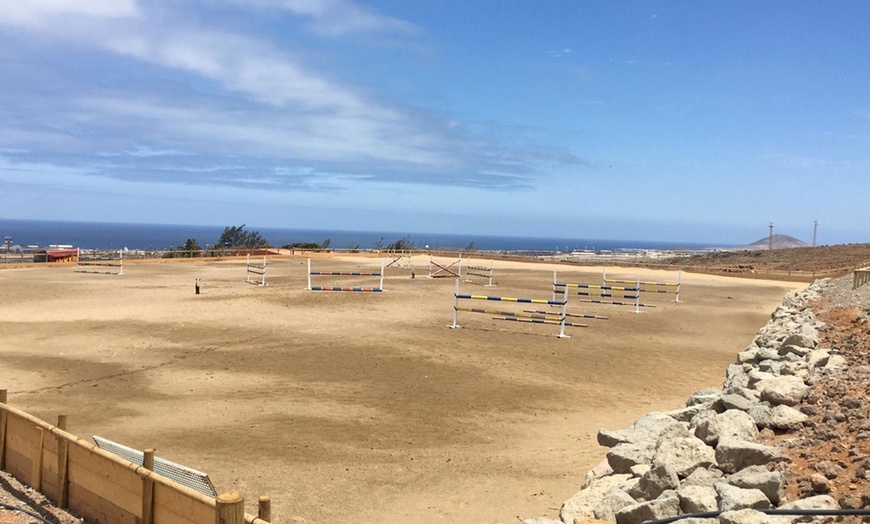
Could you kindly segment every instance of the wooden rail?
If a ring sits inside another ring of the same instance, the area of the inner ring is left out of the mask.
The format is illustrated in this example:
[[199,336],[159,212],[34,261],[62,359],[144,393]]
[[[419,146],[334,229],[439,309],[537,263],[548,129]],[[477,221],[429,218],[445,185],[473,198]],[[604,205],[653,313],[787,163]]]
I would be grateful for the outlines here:
[[869,282],[870,282],[870,261],[866,261],[857,265],[854,271],[853,276],[853,289],[856,289]]
[[270,524],[262,515],[270,513],[268,503],[260,505],[261,517],[244,514],[244,498],[236,492],[219,496],[216,500],[151,471],[148,455],[153,456],[153,450],[146,450],[146,465],[140,466],[101,449],[88,441],[66,432],[66,415],[60,415],[55,426],[8,405],[6,389],[0,389],[0,468],[56,502],[58,506],[98,524]]

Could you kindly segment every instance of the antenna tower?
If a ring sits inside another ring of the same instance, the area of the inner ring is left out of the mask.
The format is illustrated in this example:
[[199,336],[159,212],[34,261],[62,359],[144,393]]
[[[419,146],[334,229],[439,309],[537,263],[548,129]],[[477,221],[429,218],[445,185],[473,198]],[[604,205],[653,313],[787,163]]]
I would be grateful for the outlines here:
[[817,220],[814,220],[813,225],[813,238],[812,245],[814,248],[817,244],[817,230],[818,224]]
[[773,229],[774,225],[772,221],[769,224],[769,240],[768,249],[772,251],[773,245]]

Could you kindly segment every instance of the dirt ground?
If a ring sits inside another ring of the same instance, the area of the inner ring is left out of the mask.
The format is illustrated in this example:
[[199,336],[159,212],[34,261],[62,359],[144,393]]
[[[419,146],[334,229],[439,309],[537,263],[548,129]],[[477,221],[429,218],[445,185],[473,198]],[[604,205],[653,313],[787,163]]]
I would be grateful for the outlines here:
[[[488,315],[459,312],[460,329],[452,329],[453,279],[426,279],[427,257],[415,257],[416,279],[407,271],[388,269],[384,293],[307,292],[305,257],[270,258],[266,287],[246,285],[244,260],[201,260],[126,264],[124,276],[79,274],[71,266],[0,269],[0,386],[9,390],[9,403],[51,422],[68,413],[70,431],[85,438],[95,434],[139,449],[156,447],[158,456],[207,472],[219,491],[238,489],[247,495],[248,512],[255,513],[257,496],[271,495],[274,521],[320,523],[350,518],[357,522],[517,522],[520,518],[558,515],[559,506],[579,489],[586,471],[604,457],[594,437],[599,427],[622,428],[647,411],[674,409],[698,388],[721,385],[726,367],[750,341],[788,290],[806,285],[684,274],[680,304],[663,294],[647,301],[658,305],[637,316],[628,308],[571,302],[571,311],[608,315],[610,320],[588,320],[589,328],[567,328],[572,339],[553,338],[556,326],[493,321]],[[558,267],[561,281],[600,284],[601,269],[495,262],[495,289],[463,283],[461,292],[549,299],[552,270]],[[314,259],[314,270],[369,271],[380,269],[377,259],[339,257]],[[376,278],[315,277],[315,285],[374,285]],[[673,281],[673,272],[619,268],[619,275]],[[504,302],[465,301],[466,306],[519,311],[522,305]],[[201,278],[202,294],[194,295],[194,278]]]

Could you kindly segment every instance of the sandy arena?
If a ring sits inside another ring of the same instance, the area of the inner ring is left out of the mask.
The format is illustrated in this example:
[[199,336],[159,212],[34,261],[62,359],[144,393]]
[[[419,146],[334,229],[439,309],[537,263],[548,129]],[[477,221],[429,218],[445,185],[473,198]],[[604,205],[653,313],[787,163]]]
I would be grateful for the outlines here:
[[[520,518],[558,515],[559,506],[579,489],[586,471],[604,457],[594,437],[599,427],[622,428],[647,411],[674,409],[696,389],[721,385],[726,370],[790,289],[803,288],[800,284],[684,274],[680,305],[669,294],[644,299],[659,306],[636,316],[631,309],[571,302],[571,311],[610,315],[610,321],[588,320],[589,328],[566,328],[572,339],[550,337],[559,327],[490,320],[490,315],[459,313],[463,329],[452,330],[453,279],[426,279],[427,257],[415,257],[416,279],[406,271],[388,269],[384,293],[307,292],[305,257],[272,258],[268,263],[267,287],[246,285],[244,259],[126,264],[124,276],[77,274],[68,266],[0,270],[0,388],[8,388],[10,404],[53,423],[58,413],[68,413],[70,432],[86,438],[96,434],[139,449],[157,447],[157,455],[209,473],[219,491],[238,489],[247,495],[249,513],[256,513],[257,495],[271,495],[274,522],[517,522]],[[601,268],[495,262],[495,289],[462,284],[462,292],[549,299],[553,268],[569,281],[600,284]],[[376,258],[315,258],[314,270],[367,271],[380,269]],[[644,280],[674,280],[676,273],[624,269],[608,271],[608,277],[641,275]],[[319,277],[314,285],[373,285],[377,278]],[[516,304],[467,300],[467,306],[521,310]],[[194,295],[194,278],[202,279],[202,295]]]

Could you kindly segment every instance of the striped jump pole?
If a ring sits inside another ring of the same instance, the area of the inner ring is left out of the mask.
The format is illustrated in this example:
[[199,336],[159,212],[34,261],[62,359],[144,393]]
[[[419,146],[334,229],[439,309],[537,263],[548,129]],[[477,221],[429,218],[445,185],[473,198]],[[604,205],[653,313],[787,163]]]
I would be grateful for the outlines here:
[[487,284],[483,284],[484,287],[496,287],[493,283],[493,262],[491,259],[489,267],[481,266],[472,266],[469,258],[469,262],[466,265],[466,278],[463,282],[475,284],[477,283],[470,277],[480,277],[488,280]]
[[[640,281],[621,281],[621,283],[634,283],[635,287],[573,283],[562,283],[558,282],[557,271],[553,271],[553,296],[555,299],[556,293],[563,292],[567,293],[568,288],[595,290],[599,292],[581,291],[577,291],[576,294],[583,297],[596,297],[596,299],[578,299],[582,302],[606,305],[627,306],[633,306],[637,315],[641,312],[640,308],[645,307],[655,307],[654,305],[646,304],[640,302],[641,294]],[[605,301],[600,298],[621,299],[633,300],[628,302],[613,300]]]
[[[331,271],[312,271],[311,266],[311,259],[307,259],[308,275],[307,274],[308,286],[304,289],[312,291],[362,292],[384,292],[384,286],[385,260],[381,259],[381,267],[379,272],[353,272]],[[312,276],[340,276],[363,277],[379,277],[379,287],[336,286],[312,286]]]
[[254,285],[261,286],[259,287],[267,286],[266,279],[266,258],[264,255],[262,265],[252,264],[251,261],[251,256],[249,252],[247,255],[246,272],[246,277],[245,282]]
[[[492,319],[531,323],[555,325],[560,325],[560,330],[556,336],[560,338],[570,338],[565,332],[565,326],[580,327],[587,327],[587,324],[572,323],[566,322],[567,312],[567,290],[563,301],[556,300],[521,298],[467,294],[459,294],[459,281],[457,277],[455,284],[453,315],[453,323],[448,327],[455,329],[463,327],[458,323],[458,312],[462,311],[467,312],[495,315]],[[460,300],[480,300],[561,306],[561,313],[533,312],[516,312],[466,307],[458,305]]]
[[96,258],[83,258],[81,250],[77,249],[75,272],[82,273],[118,275],[123,275],[123,251],[118,251],[118,258],[115,258],[110,255],[106,256],[99,256]]
[[610,284],[629,283],[636,283],[640,293],[674,294],[675,298],[674,302],[680,303],[680,298],[682,269],[678,273],[678,277],[676,281],[640,281],[639,276],[636,281],[616,279],[607,279],[606,266],[603,271],[602,281],[604,285]]
[[[460,252],[459,259],[446,265],[443,265],[436,263],[430,253],[429,266],[429,271],[428,278],[462,278],[462,256]],[[455,270],[451,269],[456,266]]]

